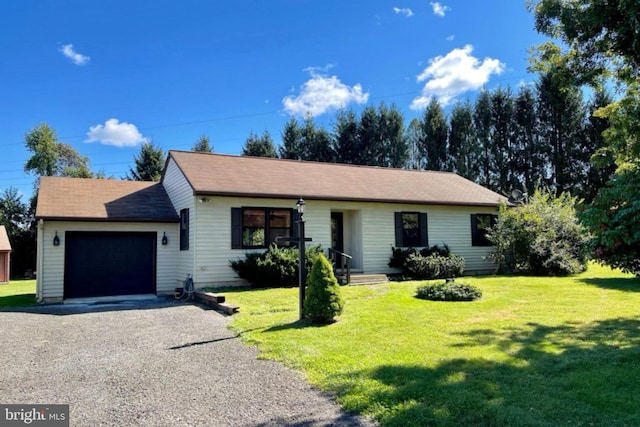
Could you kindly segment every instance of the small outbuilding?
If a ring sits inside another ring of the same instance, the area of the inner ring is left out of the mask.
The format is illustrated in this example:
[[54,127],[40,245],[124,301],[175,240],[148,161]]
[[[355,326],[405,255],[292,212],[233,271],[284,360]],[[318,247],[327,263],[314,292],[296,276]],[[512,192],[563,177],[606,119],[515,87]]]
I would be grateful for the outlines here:
[[10,254],[12,249],[10,243],[6,230],[5,226],[0,226],[0,283],[7,283],[10,279]]

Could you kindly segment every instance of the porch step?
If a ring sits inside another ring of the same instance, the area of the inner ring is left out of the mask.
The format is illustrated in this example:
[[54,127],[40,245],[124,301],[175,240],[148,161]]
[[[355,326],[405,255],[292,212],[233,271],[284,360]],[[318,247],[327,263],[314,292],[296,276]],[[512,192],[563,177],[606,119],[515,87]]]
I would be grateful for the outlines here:
[[351,276],[350,285],[357,285],[370,284],[383,283],[388,281],[387,275],[383,274],[352,274]]

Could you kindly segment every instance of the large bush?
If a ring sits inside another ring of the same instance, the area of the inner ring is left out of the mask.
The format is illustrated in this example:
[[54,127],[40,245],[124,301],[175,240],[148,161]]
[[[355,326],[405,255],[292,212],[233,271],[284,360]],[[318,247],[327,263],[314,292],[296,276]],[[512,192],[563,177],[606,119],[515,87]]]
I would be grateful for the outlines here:
[[[249,281],[252,285],[260,287],[280,287],[297,286],[299,278],[299,252],[297,248],[293,248],[279,247],[274,244],[262,253],[250,252],[245,254],[245,259],[230,260],[230,266],[237,273],[239,277]],[[322,252],[320,246],[306,247],[305,258],[306,272],[310,271],[313,264]]]
[[502,205],[497,223],[487,234],[487,238],[493,245],[493,249],[488,258],[497,265],[498,271],[507,273],[518,272],[540,275],[572,275],[586,270],[586,258],[585,253],[586,233],[584,228],[578,223],[575,210],[576,198],[564,193],[556,197],[547,191],[537,190],[525,204],[512,208]]
[[315,261],[308,278],[303,310],[304,316],[312,322],[321,324],[332,323],[337,315],[341,314],[344,306],[344,302],[341,295],[340,287],[334,274],[332,265],[323,254],[320,254]]
[[444,244],[441,246],[436,245],[420,249],[414,248],[392,248],[392,256],[388,265],[393,268],[401,268],[404,274],[415,278],[426,279],[452,278],[461,276],[464,272],[465,262],[463,258],[455,254],[451,254],[448,246]]

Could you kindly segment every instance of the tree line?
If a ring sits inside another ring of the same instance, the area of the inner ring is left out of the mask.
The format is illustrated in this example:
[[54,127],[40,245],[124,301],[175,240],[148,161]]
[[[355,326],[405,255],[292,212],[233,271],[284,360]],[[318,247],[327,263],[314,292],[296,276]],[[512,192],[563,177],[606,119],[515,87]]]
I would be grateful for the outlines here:
[[366,106],[359,115],[352,110],[341,110],[336,114],[330,129],[318,126],[310,115],[301,121],[291,117],[281,132],[281,144],[276,147],[269,132],[258,135],[252,132],[245,142],[242,153],[247,156],[274,157],[288,159],[454,172],[499,193],[507,194],[514,189],[532,193],[536,187],[545,187],[558,192],[568,191],[589,201],[612,175],[615,168],[610,164],[605,167],[591,163],[591,157],[605,145],[601,132],[609,127],[608,119],[594,116],[593,112],[613,102],[606,90],[596,90],[590,100],[585,101],[582,90],[577,86],[565,85],[553,72],[540,75],[534,86],[521,86],[516,93],[508,87],[481,91],[474,103],[469,101],[456,103],[447,115],[438,99],[432,99],[420,117],[414,118],[405,127],[405,118],[395,105]]

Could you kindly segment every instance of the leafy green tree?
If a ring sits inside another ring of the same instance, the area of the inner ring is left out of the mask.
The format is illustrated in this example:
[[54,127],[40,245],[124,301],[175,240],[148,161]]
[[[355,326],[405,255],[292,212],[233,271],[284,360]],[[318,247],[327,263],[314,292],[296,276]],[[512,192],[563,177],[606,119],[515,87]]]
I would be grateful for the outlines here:
[[448,169],[472,181],[477,182],[480,174],[479,161],[480,149],[475,134],[473,122],[473,109],[470,103],[467,102],[463,104],[458,103],[454,106],[451,112],[448,151]]
[[213,153],[213,147],[210,143],[210,141],[209,137],[205,135],[201,135],[198,139],[194,144],[191,150],[192,151],[196,152],[200,152]]
[[638,261],[640,257],[640,247],[637,243],[639,236],[637,225],[640,217],[640,205],[636,203],[640,181],[640,169],[638,160],[640,155],[640,86],[640,39],[638,35],[638,17],[640,13],[640,5],[637,1],[623,0],[543,0],[529,3],[529,9],[535,13],[536,28],[540,33],[559,40],[563,46],[549,41],[538,47],[532,60],[534,70],[561,70],[565,79],[570,79],[580,84],[588,84],[597,88],[607,78],[619,87],[622,95],[618,100],[596,111],[596,116],[609,119],[609,127],[603,134],[607,145],[598,151],[594,157],[598,164],[606,164],[609,158],[614,158],[618,167],[616,175],[607,187],[602,189],[585,211],[582,220],[593,236],[590,246],[596,250],[597,259],[614,267],[619,267],[638,274]]
[[514,122],[513,117],[514,113],[513,98],[510,89],[499,88],[494,91],[490,94],[491,103],[492,133],[491,131],[490,159],[493,189],[503,194],[518,186],[517,180],[514,176],[513,166],[514,160],[514,149],[513,144]]
[[33,154],[27,161],[24,167],[25,172],[34,174],[38,176],[54,176],[58,171],[58,154],[57,150],[58,138],[54,129],[44,122],[31,130],[25,135],[25,147]]
[[423,139],[421,144],[424,156],[426,159],[426,168],[434,171],[446,170],[447,166],[447,152],[448,124],[441,105],[437,99],[433,97],[425,110],[422,121]]
[[405,138],[407,142],[408,155],[407,166],[408,169],[423,170],[425,165],[425,160],[422,153],[421,146],[421,141],[423,140],[424,136],[421,123],[419,119],[415,118],[414,117],[405,131]]
[[487,234],[487,239],[494,245],[489,259],[496,263],[501,272],[520,272],[541,275],[569,275],[581,272],[586,269],[585,245],[586,241],[584,228],[577,221],[575,206],[577,199],[567,192],[555,197],[548,191],[536,190],[526,203],[514,209],[502,204],[497,222]]
[[134,156],[134,168],[130,168],[129,175],[125,179],[139,181],[159,181],[161,177],[165,161],[165,155],[161,147],[155,146],[153,142],[145,142],[141,147],[140,153],[136,156]]
[[[26,162],[24,168],[25,172],[34,174],[38,177],[43,176],[63,176],[83,178],[90,178],[94,176],[90,169],[88,158],[79,154],[71,145],[60,142],[56,134],[55,130],[45,123],[43,123],[30,130],[25,136],[25,145],[28,151],[32,153],[31,157]],[[36,188],[39,182],[36,181]]]
[[408,158],[408,148],[406,139],[404,133],[404,117],[395,104],[388,107],[381,103],[378,108],[378,115],[380,136],[382,147],[382,158],[379,159],[378,165],[387,167],[400,168],[405,166]]
[[12,248],[11,264],[10,269],[12,273],[12,277],[19,277],[28,269],[34,270],[36,262],[36,233],[34,216],[35,204],[30,206],[22,202],[17,189],[13,187],[8,187],[0,196],[0,224],[5,226]]
[[322,253],[314,263],[307,280],[307,286],[305,298],[303,305],[303,311],[304,317],[317,324],[325,324],[334,322],[336,316],[342,313],[344,305],[344,301],[341,295],[341,290],[333,271],[333,267]]
[[537,134],[536,97],[532,89],[528,86],[522,86],[514,102],[514,155],[512,165],[517,181],[521,185],[514,187],[518,189],[522,186],[526,192],[533,193],[541,178],[541,173],[544,169],[544,153],[539,144],[539,140]]
[[329,162],[333,161],[334,156],[333,154],[331,138],[328,132],[323,128],[316,127],[312,116],[308,114],[304,121],[304,125],[301,129],[301,140],[300,144],[302,160],[325,162]]
[[0,196],[0,225],[4,225],[10,238],[17,236],[21,231],[27,228],[28,208],[21,200],[21,198],[16,187],[8,187]]
[[286,124],[282,132],[282,144],[278,149],[279,158],[284,159],[302,160],[301,146],[302,132],[296,118],[292,116]]
[[566,85],[562,75],[548,73],[540,76],[537,86],[538,100],[538,135],[542,144],[546,147],[547,162],[550,173],[545,184],[559,193],[566,191],[576,191],[584,180],[586,167],[582,160],[584,156],[581,150],[582,141],[584,137],[583,123],[586,116],[586,110],[582,100],[582,92],[574,86]]
[[490,189],[494,189],[491,178],[491,139],[492,125],[491,98],[489,92],[484,88],[476,99],[474,107],[474,125],[477,143],[481,148],[479,159],[480,175],[478,183]]
[[588,105],[589,114],[585,130],[585,135],[582,140],[583,146],[582,151],[584,156],[582,162],[587,165],[586,176],[581,188],[579,195],[583,198],[585,203],[590,203],[596,195],[599,189],[604,187],[613,177],[616,169],[614,154],[609,150],[604,138],[604,133],[610,127],[609,118],[598,116],[596,112],[613,103],[613,98],[605,89],[596,91],[593,98]]
[[276,150],[272,139],[268,131],[265,130],[261,136],[259,136],[252,131],[246,140],[242,150],[242,156],[247,156],[273,158],[277,158]]
[[592,236],[589,246],[597,261],[605,263],[613,268],[619,268],[625,272],[630,272],[640,278],[640,231],[638,231],[638,221],[640,217],[640,210],[638,206],[640,198],[640,167],[636,165],[630,165],[619,171],[610,183],[599,191],[590,207],[583,212],[581,216],[582,221],[590,228]]
[[340,110],[337,114],[335,122],[333,126],[333,147],[335,154],[337,163],[353,164],[357,164],[360,157],[360,136],[358,130],[358,118],[353,110]]
[[384,154],[384,149],[380,130],[378,114],[375,107],[369,105],[365,107],[361,113],[358,126],[359,144],[359,155],[358,160],[354,163],[362,165],[378,165]]

